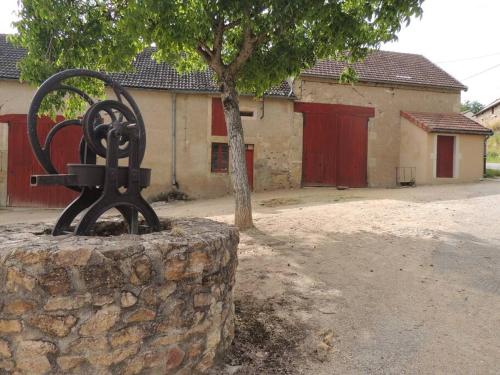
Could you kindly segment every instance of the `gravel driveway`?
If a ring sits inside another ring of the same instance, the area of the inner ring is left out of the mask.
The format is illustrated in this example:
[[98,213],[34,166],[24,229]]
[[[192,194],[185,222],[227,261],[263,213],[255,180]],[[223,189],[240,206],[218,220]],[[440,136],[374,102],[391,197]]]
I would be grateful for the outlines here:
[[[238,312],[248,306],[262,306],[262,311],[252,308],[252,327],[260,326],[262,342],[253,342],[246,355],[234,355],[226,371],[235,374],[310,374],[314,375],[349,374],[500,374],[500,182],[485,181],[475,184],[394,189],[354,189],[343,191],[316,188],[255,194],[254,203],[256,228],[241,235],[240,256],[236,295]],[[231,221],[232,198],[184,202],[156,206],[161,215],[188,216],[207,216],[224,221]],[[23,212],[0,210],[0,222],[23,220]],[[30,220],[55,217],[55,212],[30,213]],[[241,327],[237,332],[237,342],[247,336]]]

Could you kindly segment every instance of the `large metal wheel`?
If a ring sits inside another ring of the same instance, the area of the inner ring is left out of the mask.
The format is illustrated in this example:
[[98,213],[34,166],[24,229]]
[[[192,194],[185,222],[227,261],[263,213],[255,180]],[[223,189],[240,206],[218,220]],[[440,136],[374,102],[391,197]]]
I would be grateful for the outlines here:
[[[120,85],[105,74],[83,69],[72,69],[63,71],[52,76],[43,83],[37,91],[32,101],[28,114],[28,137],[33,151],[40,164],[48,174],[59,174],[51,160],[50,151],[51,142],[58,131],[68,126],[83,126],[84,137],[80,146],[80,158],[82,163],[89,163],[89,160],[85,160],[87,154],[86,150],[87,144],[95,154],[105,157],[106,153],[105,141],[107,132],[112,126],[113,122],[124,125],[133,124],[137,126],[139,137],[139,162],[142,162],[145,153],[146,141],[144,123],[139,108],[130,94]],[[54,125],[43,142],[40,141],[38,133],[38,119],[42,115],[39,111],[43,101],[51,92],[69,92],[79,95],[90,106],[83,114],[74,119],[66,119]],[[75,77],[87,77],[99,80],[112,89],[117,100],[108,100],[95,102],[88,94],[75,87],[64,82]],[[119,158],[128,157],[129,149],[128,140],[124,138],[120,142]],[[110,121],[106,123],[103,119],[103,112],[108,117]]]

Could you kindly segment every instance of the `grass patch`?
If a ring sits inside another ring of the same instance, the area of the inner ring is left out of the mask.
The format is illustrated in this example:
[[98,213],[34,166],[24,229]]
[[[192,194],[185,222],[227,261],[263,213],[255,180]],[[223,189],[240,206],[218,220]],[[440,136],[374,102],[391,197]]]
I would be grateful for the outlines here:
[[487,162],[492,163],[500,163],[500,155],[496,153],[494,153],[488,152],[487,157]]
[[487,169],[486,172],[485,177],[490,178],[499,178],[500,176],[500,170],[491,169]]
[[500,163],[500,131],[496,131],[492,136],[488,138],[487,145],[487,161],[489,162],[496,163]]

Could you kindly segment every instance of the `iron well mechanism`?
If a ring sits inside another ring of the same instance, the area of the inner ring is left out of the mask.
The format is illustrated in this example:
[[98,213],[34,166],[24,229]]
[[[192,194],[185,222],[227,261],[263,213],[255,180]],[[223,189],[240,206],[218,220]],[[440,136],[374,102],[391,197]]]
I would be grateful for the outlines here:
[[[112,208],[116,208],[124,217],[129,233],[135,234],[139,233],[138,213],[142,214],[149,231],[160,231],[160,223],[156,213],[141,195],[141,190],[150,184],[151,169],[140,168],[145,152],[146,142],[144,122],[138,106],[132,97],[122,86],[105,74],[83,69],[71,69],[57,73],[46,80],[40,87],[33,98],[28,115],[28,135],[34,155],[47,174],[31,176],[31,186],[52,185],[61,185],[79,192],[79,196],[67,206],[58,219],[52,231],[54,236],[73,232],[77,235],[91,235],[99,217]],[[40,110],[43,100],[50,94],[55,92],[77,95],[87,103],[88,107],[82,117],[74,119],[66,119],[56,124],[51,128],[42,145],[37,129],[38,121],[41,115]],[[55,167],[51,159],[51,143],[58,131],[69,126],[82,127],[83,136],[80,142],[79,151],[80,164],[67,164],[67,174],[62,174]],[[114,92],[116,100],[95,101],[86,93],[71,84],[72,80],[82,77],[100,80]],[[119,159],[129,159],[126,166],[119,166]],[[72,231],[72,224],[80,213],[82,216]],[[104,158],[104,165],[97,164],[98,157]]]

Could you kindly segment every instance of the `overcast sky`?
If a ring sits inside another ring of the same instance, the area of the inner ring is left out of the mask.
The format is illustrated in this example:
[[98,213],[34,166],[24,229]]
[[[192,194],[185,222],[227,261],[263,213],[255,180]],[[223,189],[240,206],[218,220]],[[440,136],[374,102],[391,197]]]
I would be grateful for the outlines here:
[[[462,95],[463,100],[477,100],[486,104],[500,97],[500,46],[498,42],[500,7],[500,0],[425,0],[424,5],[424,13],[422,19],[414,19],[409,27],[405,28],[400,32],[398,41],[385,45],[381,49],[422,54],[440,66],[470,88]],[[14,31],[10,25],[14,18],[13,12],[17,7],[17,0],[0,0],[0,33],[10,33]]]

